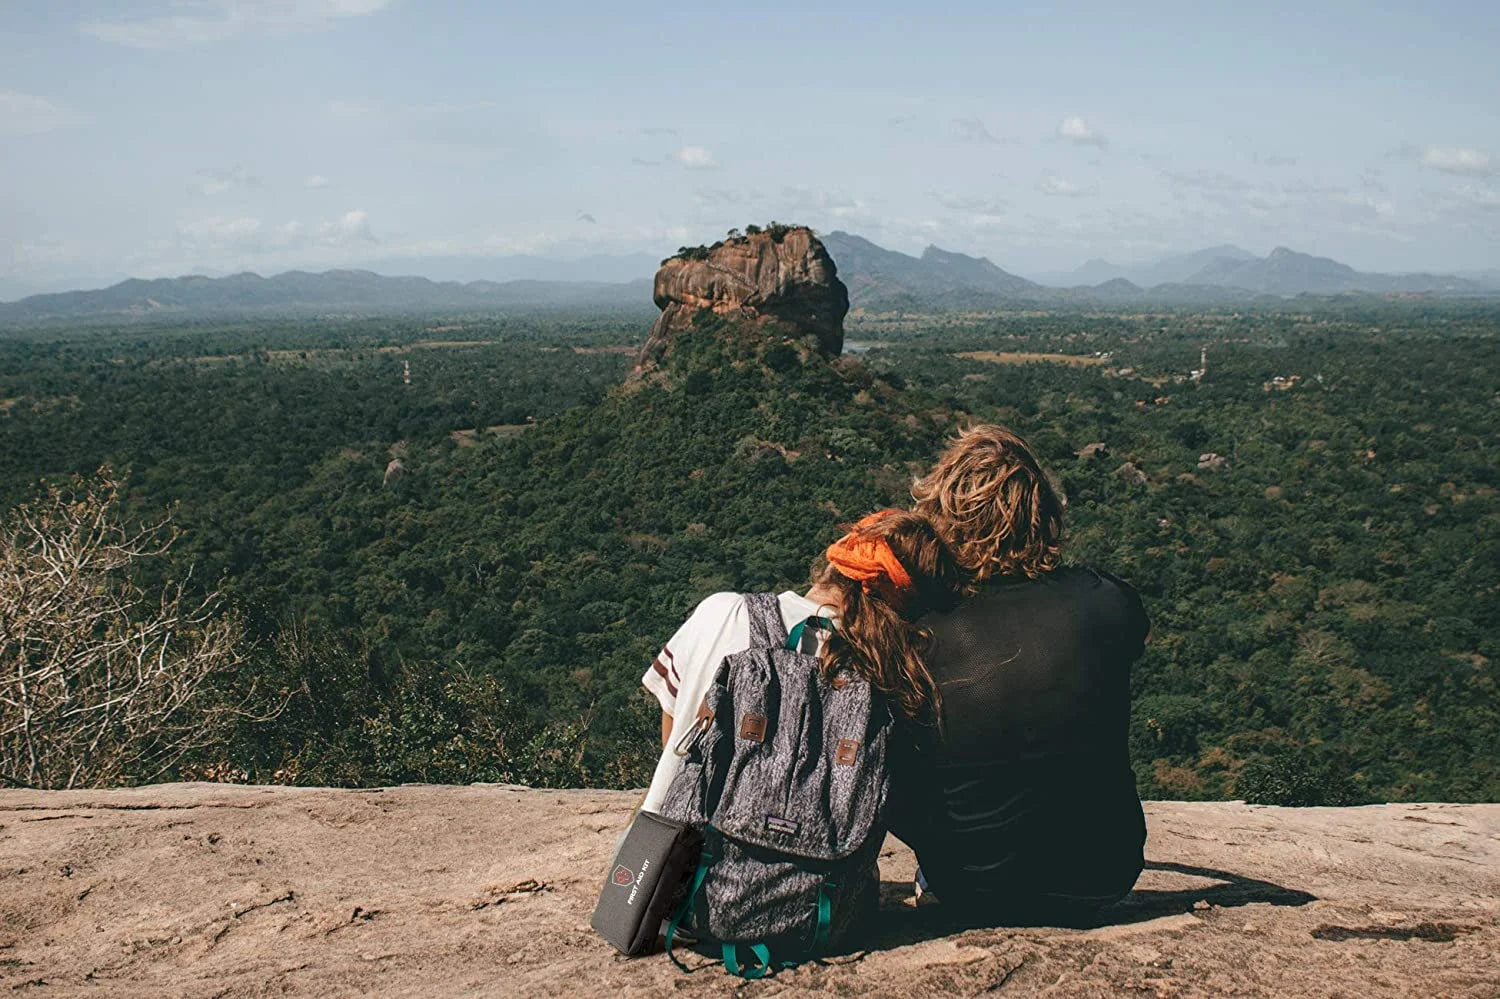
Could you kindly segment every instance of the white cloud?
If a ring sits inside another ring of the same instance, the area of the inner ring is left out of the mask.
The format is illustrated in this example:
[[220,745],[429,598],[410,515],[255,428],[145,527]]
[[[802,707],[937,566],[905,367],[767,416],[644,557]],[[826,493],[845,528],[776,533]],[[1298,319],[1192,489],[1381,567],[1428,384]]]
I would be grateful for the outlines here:
[[1475,184],[1465,184],[1457,193],[1460,198],[1466,201],[1475,208],[1490,211],[1500,211],[1500,190],[1490,188]]
[[320,224],[315,231],[320,241],[327,245],[343,245],[356,242],[377,242],[369,226],[367,212],[357,209],[346,213],[338,219]]
[[345,249],[378,242],[371,229],[367,212],[355,209],[337,218],[308,226],[294,219],[271,227],[254,217],[217,215],[194,220],[178,226],[176,243],[156,248],[168,252],[175,251],[193,257],[210,254],[233,259],[241,263],[252,262],[255,258],[308,252],[320,248]]
[[306,177],[303,182],[303,187],[311,189],[318,189],[328,186],[330,182],[324,175],[314,173]]
[[259,186],[260,178],[250,175],[240,165],[229,168],[205,168],[197,171],[190,188],[196,193],[208,196],[219,194],[237,188]]
[[1485,176],[1500,172],[1500,167],[1495,163],[1490,155],[1477,149],[1458,147],[1427,147],[1422,152],[1421,161],[1423,166],[1443,172],[1461,175],[1476,176]]
[[1078,197],[1089,196],[1095,193],[1092,189],[1083,188],[1051,172],[1043,175],[1037,186],[1037,190],[1044,195],[1066,197]]
[[324,28],[340,19],[373,14],[387,5],[390,0],[172,0],[163,13],[138,19],[89,21],[79,25],[82,32],[104,41],[136,48],[155,49],[173,49],[225,41],[244,35],[282,34]]
[[674,154],[674,158],[684,167],[690,169],[715,169],[718,165],[710,151],[702,146],[684,146]]
[[52,131],[80,123],[84,120],[84,116],[48,98],[12,91],[0,91],[0,134],[10,135],[33,134]]
[[1064,118],[1057,128],[1057,137],[1079,145],[1092,145],[1102,149],[1108,144],[1106,138],[1091,127],[1084,118],[1077,116],[1069,116]]

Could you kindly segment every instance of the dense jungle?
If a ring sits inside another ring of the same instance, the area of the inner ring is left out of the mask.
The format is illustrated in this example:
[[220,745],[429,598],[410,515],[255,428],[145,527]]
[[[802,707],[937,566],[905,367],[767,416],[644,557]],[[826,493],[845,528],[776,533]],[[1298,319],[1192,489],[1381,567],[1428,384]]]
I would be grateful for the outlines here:
[[658,709],[638,683],[657,650],[697,602],[714,591],[799,587],[816,553],[864,511],[895,502],[956,429],[970,422],[1004,422],[1031,439],[1068,498],[1067,559],[1110,569],[1138,587],[1155,625],[1134,674],[1131,748],[1143,797],[1248,799],[1293,804],[1500,799],[1500,461],[1500,307],[1481,302],[1293,300],[1278,310],[851,315],[845,355],[831,362],[756,330],[711,322],[654,378],[626,381],[652,310],[27,326],[0,331],[0,509],[36,505],[48,484],[119,482],[112,515],[129,522],[171,517],[176,543],[127,567],[146,593],[178,580],[191,592],[217,589],[241,628],[236,669],[209,695],[248,705],[227,740],[181,759],[175,777],[330,785],[494,781],[550,786],[642,787],[654,762]]

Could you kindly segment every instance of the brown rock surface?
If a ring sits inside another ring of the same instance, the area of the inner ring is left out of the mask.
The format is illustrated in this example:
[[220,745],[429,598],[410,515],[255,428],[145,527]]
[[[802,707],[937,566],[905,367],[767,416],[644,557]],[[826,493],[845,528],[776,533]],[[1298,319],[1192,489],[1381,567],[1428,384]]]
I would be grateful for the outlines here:
[[[589,930],[588,919],[609,856],[638,793],[478,786],[340,790],[181,784],[102,792],[0,791],[0,987],[38,996],[575,996],[730,995],[739,983],[705,958],[687,955],[693,974],[680,974],[662,956],[623,960]],[[944,929],[940,905],[916,910],[902,903],[915,865],[909,851],[892,839],[882,860],[884,908],[872,950],[844,954],[741,987],[744,996],[1003,994],[1051,996],[1500,996],[1500,805],[1393,805],[1343,809],[1278,809],[1235,803],[1148,803],[1150,867],[1133,894],[1093,929],[1026,928]]]
[[732,239],[709,250],[705,259],[672,258],[665,261],[655,276],[653,298],[661,312],[642,350],[638,367],[648,367],[660,361],[675,338],[689,331],[698,312],[705,310],[721,316],[783,323],[795,336],[812,338],[823,354],[836,357],[843,348],[843,321],[849,306],[847,289],[838,278],[832,258],[810,229],[795,226],[780,233],[778,238],[767,232]]

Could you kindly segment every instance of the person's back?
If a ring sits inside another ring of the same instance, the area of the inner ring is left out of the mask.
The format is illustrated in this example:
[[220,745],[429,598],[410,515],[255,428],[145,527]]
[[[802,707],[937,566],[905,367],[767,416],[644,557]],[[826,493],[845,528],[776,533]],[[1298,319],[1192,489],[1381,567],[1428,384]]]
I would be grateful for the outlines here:
[[1141,870],[1145,827],[1128,756],[1129,664],[1140,654],[1149,625],[1135,592],[1114,577],[1082,568],[1061,568],[1032,579],[990,581],[953,611],[924,620],[932,635],[927,661],[942,694],[942,730],[913,729],[911,743],[921,749],[896,761],[893,831],[916,850],[927,882],[944,906],[983,921],[1070,921],[1126,893]]
[[893,831],[914,847],[927,882],[943,905],[965,920],[990,923],[1079,921],[1129,890],[1142,867],[1144,823],[1128,758],[1129,665],[1140,653],[1150,625],[1134,591],[1117,579],[1085,569],[1060,567],[1064,504],[1027,443],[1002,426],[980,426],[963,431],[913,489],[917,509],[939,529],[972,583],[972,592],[952,612],[923,620],[932,637],[927,653],[941,725],[912,731],[913,752],[897,757],[893,774]]

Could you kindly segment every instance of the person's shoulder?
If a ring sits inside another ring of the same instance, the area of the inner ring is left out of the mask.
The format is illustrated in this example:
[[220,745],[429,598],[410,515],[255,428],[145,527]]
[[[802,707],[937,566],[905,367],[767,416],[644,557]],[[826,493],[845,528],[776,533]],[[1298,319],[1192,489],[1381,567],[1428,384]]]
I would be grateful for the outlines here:
[[1134,622],[1131,626],[1145,632],[1150,630],[1149,618],[1143,601],[1137,590],[1122,578],[1108,571],[1094,567],[1081,567],[1073,567],[1078,572],[1086,574],[1086,579],[1097,595],[1095,599],[1101,601],[1100,606],[1113,606],[1123,613],[1127,621]]
[[1113,588],[1132,595],[1135,591],[1134,587],[1116,574],[1095,566],[1071,565],[1057,570],[1058,575],[1066,573],[1086,585],[1094,587]]
[[699,602],[692,613],[690,619],[718,620],[727,618],[744,611],[744,594],[730,591],[721,591],[709,595]]

